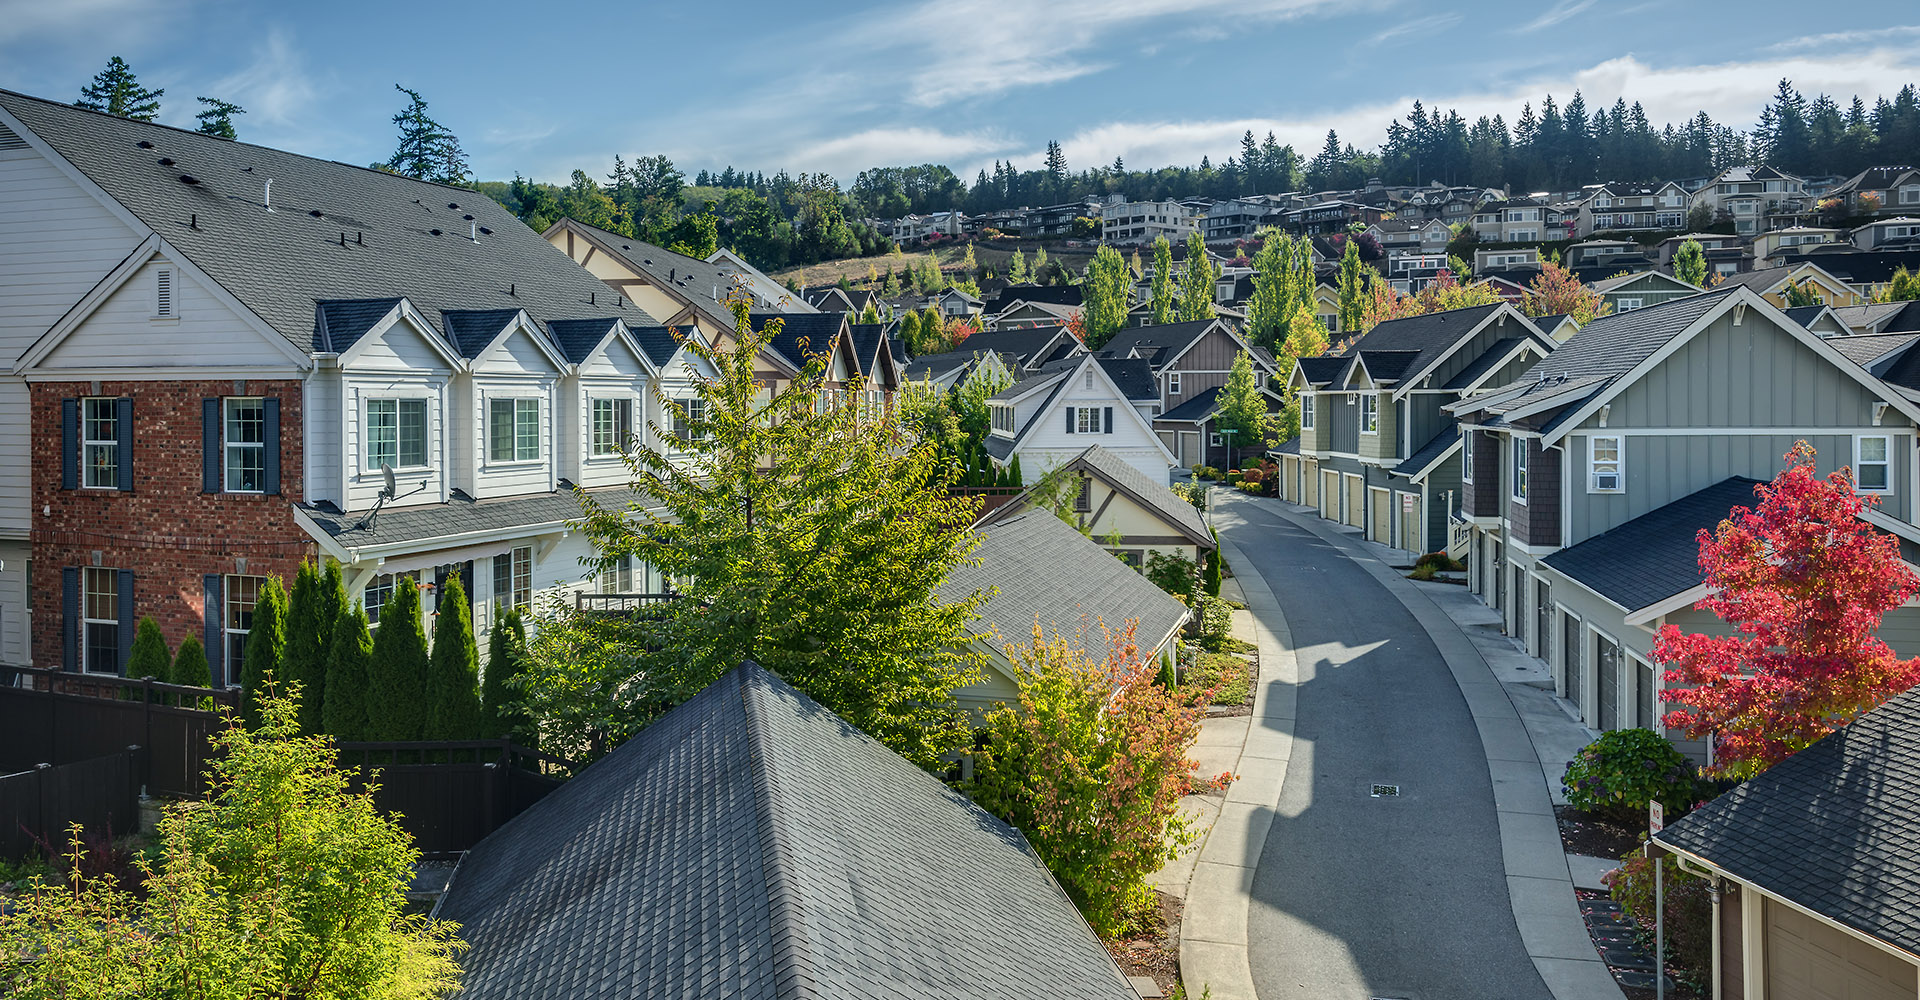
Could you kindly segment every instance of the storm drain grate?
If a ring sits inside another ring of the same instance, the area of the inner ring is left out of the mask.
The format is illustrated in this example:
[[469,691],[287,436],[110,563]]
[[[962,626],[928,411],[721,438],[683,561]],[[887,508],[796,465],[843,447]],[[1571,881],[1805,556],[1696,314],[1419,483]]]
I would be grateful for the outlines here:
[[1373,783],[1371,787],[1371,797],[1377,798],[1388,797],[1396,797],[1400,795],[1400,785],[1394,784]]

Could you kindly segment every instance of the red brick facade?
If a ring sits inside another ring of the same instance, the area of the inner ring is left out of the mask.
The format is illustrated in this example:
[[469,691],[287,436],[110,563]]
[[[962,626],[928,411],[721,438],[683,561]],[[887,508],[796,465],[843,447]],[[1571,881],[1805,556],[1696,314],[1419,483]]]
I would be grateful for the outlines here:
[[[153,616],[173,649],[189,634],[206,640],[203,579],[206,574],[278,575],[290,584],[302,559],[313,556],[312,540],[293,520],[292,505],[303,496],[301,383],[290,380],[260,381],[210,380],[43,383],[31,385],[32,543],[32,652],[35,666],[59,668],[63,660],[63,568],[95,566],[133,571],[135,616]],[[280,401],[280,491],[279,495],[203,493],[203,399],[240,395],[276,398]],[[132,399],[132,490],[63,489],[63,400],[93,396],[126,397]]]

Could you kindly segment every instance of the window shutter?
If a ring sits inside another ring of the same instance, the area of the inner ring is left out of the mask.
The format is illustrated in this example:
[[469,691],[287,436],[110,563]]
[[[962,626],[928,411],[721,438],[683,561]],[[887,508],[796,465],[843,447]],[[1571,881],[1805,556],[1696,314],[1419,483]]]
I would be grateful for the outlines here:
[[264,493],[277,494],[281,493],[280,477],[281,467],[280,420],[280,402],[278,398],[269,397],[263,400],[264,432]]
[[1105,407],[1103,414],[1103,433],[1108,434],[1113,434],[1113,407]]
[[117,440],[116,444],[117,476],[117,489],[130,492],[133,488],[133,401],[129,396],[115,400]]
[[1076,433],[1077,408],[1069,406],[1065,409],[1066,421],[1066,433],[1071,434]]
[[131,660],[132,648],[137,625],[135,614],[134,587],[134,573],[130,570],[119,570],[118,575],[119,664],[121,674],[125,675]]
[[79,669],[79,647],[81,624],[80,611],[79,568],[67,567],[62,569],[62,584],[63,588],[61,632],[62,640],[62,666],[65,671],[74,672]]
[[203,402],[203,493],[217,493],[222,491],[220,450],[221,430],[220,398],[205,398]]
[[61,400],[62,426],[62,489],[69,490],[77,489],[78,483],[79,419],[79,401],[76,397]]
[[213,687],[223,687],[225,678],[224,657],[226,649],[222,625],[223,615],[222,578],[219,574],[208,574],[203,576],[205,634],[204,645],[209,664]]

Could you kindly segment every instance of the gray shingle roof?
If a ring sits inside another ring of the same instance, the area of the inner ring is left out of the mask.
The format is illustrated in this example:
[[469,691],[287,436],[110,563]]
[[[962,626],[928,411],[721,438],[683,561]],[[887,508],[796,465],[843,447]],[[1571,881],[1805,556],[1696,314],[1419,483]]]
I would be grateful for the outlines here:
[[1102,357],[1125,358],[1135,353],[1157,366],[1179,354],[1211,328],[1218,321],[1210,319],[1159,325],[1124,327],[1098,352]]
[[1216,407],[1218,397],[1223,387],[1211,387],[1197,394],[1175,407],[1155,417],[1155,421],[1165,420],[1169,421],[1196,422],[1213,413]]
[[940,590],[943,601],[957,601],[977,591],[999,588],[981,610],[981,625],[995,636],[996,645],[1031,643],[1036,617],[1048,630],[1054,630],[1093,656],[1103,655],[1106,644],[1095,623],[1117,630],[1129,619],[1139,619],[1136,635],[1143,649],[1154,649],[1187,619],[1186,607],[1048,510],[1027,511],[981,529],[982,540],[972,554],[979,565],[955,567]]
[[[1151,364],[1144,359],[1112,358],[1101,357],[1099,363],[1108,376],[1128,400],[1158,400],[1159,393]],[[1078,359],[1070,359],[1057,363],[1068,366]]]
[[1442,430],[1406,460],[1402,462],[1392,470],[1392,474],[1408,477],[1416,476],[1437,460],[1449,449],[1459,442],[1461,435],[1460,427],[1455,423]]
[[945,353],[919,356],[915,358],[905,366],[906,375],[909,379],[918,380],[930,377],[939,377],[958,368],[971,364],[982,354],[978,351],[967,349]]
[[348,349],[403,301],[396,297],[374,299],[319,301],[315,307],[313,350],[323,353],[340,353]]
[[846,325],[846,314],[837,312],[817,312],[813,313],[750,313],[750,322],[755,329],[763,329],[769,321],[779,320],[782,328],[768,342],[768,346],[790,362],[796,369],[803,368],[811,355],[831,356],[834,349],[834,339]]
[[1863,366],[1869,365],[1920,339],[1920,330],[1896,333],[1838,336],[1827,339],[1827,344],[1851,360]]
[[1410,350],[1362,350],[1357,353],[1368,374],[1377,382],[1395,382],[1404,377],[1419,358],[1422,352]]
[[1197,509],[1190,503],[1173,493],[1166,481],[1157,482],[1110,451],[1096,444],[1076,456],[1075,462],[1083,464],[1100,478],[1136,498],[1170,525],[1187,534],[1197,543],[1211,549],[1212,541],[1208,527]]
[[[617,315],[636,326],[656,322],[629,300],[614,308],[607,287],[485,195],[331,161],[87,111],[0,90],[0,105],[304,353],[319,346],[317,302],[408,298],[431,325],[447,310],[525,309],[535,321]],[[349,322],[332,331],[334,350],[366,330]],[[265,181],[273,179],[273,212],[263,208]]]
[[1713,529],[1736,506],[1754,507],[1759,502],[1753,493],[1758,481],[1734,476],[1682,498],[1546,557],[1542,562],[1630,612],[1654,605],[1699,585],[1703,580],[1698,562],[1698,532]]
[[663,326],[630,327],[630,332],[637,343],[656,367],[666,364],[678,350],[681,345],[681,340],[676,338],[673,331]]
[[733,326],[733,315],[723,301],[736,284],[736,271],[729,265],[709,262],[567,218],[564,223],[590,235],[634,272],[644,275],[659,286],[670,286],[710,320],[726,329]]
[[1318,356],[1298,358],[1298,364],[1306,380],[1312,385],[1322,386],[1332,383],[1343,374],[1350,363],[1350,359],[1344,356]]
[[[503,530],[567,523],[583,517],[579,501],[571,491],[559,490],[551,492],[495,499],[455,499],[448,502],[389,508],[380,512],[372,529],[357,527],[366,512],[339,513],[330,506],[302,504],[297,508],[339,545],[350,549]],[[604,505],[618,505],[625,502],[622,495],[630,495],[624,486],[592,491],[592,495]]]
[[1898,696],[1666,827],[1656,838],[1663,845],[1703,859],[1739,879],[1909,953],[1920,952],[1920,805],[1920,688]]
[[1461,391],[1472,385],[1490,371],[1504,362],[1509,354],[1526,339],[1522,337],[1510,337],[1501,339],[1467,365],[1464,369],[1452,378],[1444,387],[1448,390]]
[[1061,328],[1057,326],[1046,326],[1033,328],[979,332],[969,337],[966,342],[969,350],[988,350],[1018,358],[1021,365],[1036,367],[1042,359],[1036,356],[1059,336]]
[[565,357],[571,362],[577,364],[583,362],[611,331],[616,320],[611,318],[555,321],[549,324],[549,332]]
[[482,841],[459,865],[438,914],[459,923],[471,949],[463,959],[463,1000],[552,997],[592,1000],[680,997],[780,1000],[1054,997],[1070,1000],[1134,1000],[1128,981],[1017,832],[766,671],[748,662],[730,672]]
[[475,359],[516,317],[518,311],[510,309],[489,310],[449,310],[442,313],[442,328],[455,353],[470,360]]

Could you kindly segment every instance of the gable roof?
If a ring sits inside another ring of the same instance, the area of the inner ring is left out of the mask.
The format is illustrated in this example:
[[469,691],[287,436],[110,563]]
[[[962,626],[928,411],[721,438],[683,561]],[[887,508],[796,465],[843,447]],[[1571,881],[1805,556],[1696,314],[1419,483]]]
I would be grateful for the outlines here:
[[343,353],[401,304],[402,298],[388,298],[349,300],[324,300],[316,303],[312,350],[321,353]]
[[700,996],[778,1000],[849,997],[895,1000],[941,996],[1024,996],[1132,1000],[1128,982],[1019,833],[750,661],[725,675],[482,841],[460,863],[438,914],[459,922],[471,950],[463,957],[462,998]]
[[1070,469],[1081,469],[1111,486],[1140,506],[1153,513],[1168,525],[1202,548],[1212,549],[1214,544],[1207,524],[1193,505],[1172,492],[1165,482],[1156,482],[1114,453],[1096,443],[1090,446],[1065,466]]
[[995,590],[980,610],[980,627],[990,633],[995,647],[1031,643],[1035,621],[1096,658],[1104,655],[1106,643],[1097,626],[1101,623],[1117,631],[1130,619],[1138,619],[1136,635],[1142,650],[1157,651],[1187,619],[1186,607],[1049,510],[1035,509],[977,528],[982,540],[971,554],[978,564],[956,566],[938,591],[945,602],[957,601],[976,591]]
[[905,374],[908,379],[917,381],[929,378],[938,378],[956,370],[970,365],[981,356],[982,352],[974,350],[958,350],[939,354],[916,357],[905,366]]
[[[613,332],[619,320],[610,318],[554,321],[549,324],[549,330],[562,353],[570,363],[579,364],[585,361]],[[660,362],[653,362],[656,368]]]
[[845,312],[789,313],[757,313],[750,313],[749,320],[754,329],[763,329],[769,321],[781,321],[781,329],[767,341],[768,348],[790,363],[796,370],[803,369],[809,357],[815,355],[831,358],[838,345],[836,340],[847,325]]
[[475,360],[519,315],[518,309],[496,309],[492,310],[449,310],[442,313],[442,330],[458,355],[469,360]]
[[688,334],[682,331],[676,336],[677,331],[663,326],[645,326],[636,328],[629,328],[629,332],[655,368],[662,368],[678,352]]
[[1219,321],[1215,319],[1157,325],[1123,327],[1097,353],[1103,357],[1125,358],[1135,356],[1145,359],[1157,368],[1184,352],[1214,327]]
[[1912,956],[1920,956],[1920,855],[1912,849],[1920,830],[1920,688],[1903,693],[1669,825],[1653,838],[1662,847],[1700,860],[1726,874]]
[[1591,287],[1595,291],[1603,294],[1621,289],[1640,281],[1646,280],[1655,283],[1667,282],[1690,291],[1701,291],[1698,287],[1658,270],[1644,270],[1623,274],[1618,274],[1592,283]]
[[1715,291],[1735,287],[1748,287],[1758,293],[1764,294],[1775,289],[1782,282],[1802,268],[1809,268],[1818,275],[1810,274],[1804,277],[1820,276],[1837,286],[1845,287],[1846,283],[1829,273],[1819,266],[1804,260],[1796,260],[1787,264],[1769,268],[1727,274]]
[[[630,301],[591,303],[607,287],[484,194],[169,127],[114,117],[0,90],[0,109],[13,116],[122,208],[152,230],[303,354],[320,348],[316,302],[408,299],[433,328],[446,311],[525,309],[536,321],[616,315],[633,325],[656,322]],[[273,212],[263,205],[266,180],[273,179]]]
[[966,340],[969,350],[990,351],[1015,358],[1020,366],[1036,368],[1043,363],[1061,338],[1065,328],[1060,326],[1041,326],[1036,327],[986,331],[973,334]]
[[1424,478],[1436,464],[1460,447],[1462,439],[1461,429],[1457,423],[1452,423],[1443,429],[1408,458],[1391,470],[1391,474],[1405,477],[1417,482]]
[[1758,481],[1734,476],[1665,505],[1544,558],[1542,562],[1628,612],[1647,608],[1701,585],[1698,532],[1715,528],[1735,506],[1753,507],[1759,502],[1753,493]]
[[[1151,365],[1143,359],[1101,357],[1096,360],[1128,401],[1158,401],[1159,393]],[[1069,358],[1055,364],[1070,366],[1076,362],[1077,358]]]
[[1218,399],[1223,387],[1215,386],[1201,391],[1178,405],[1154,417],[1154,421],[1200,422],[1211,416],[1218,408]]

